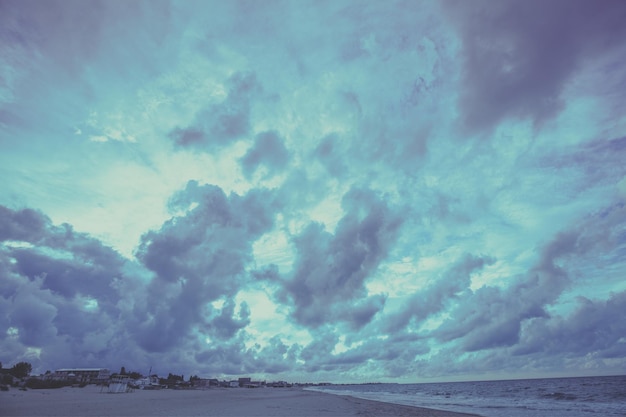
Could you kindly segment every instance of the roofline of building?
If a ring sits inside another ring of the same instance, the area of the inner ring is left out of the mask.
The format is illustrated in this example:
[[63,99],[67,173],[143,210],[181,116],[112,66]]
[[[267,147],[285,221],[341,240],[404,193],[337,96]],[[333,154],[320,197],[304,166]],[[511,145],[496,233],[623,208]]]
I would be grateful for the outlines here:
[[93,372],[108,371],[108,369],[106,368],[61,368],[63,369],[58,369],[54,372],[72,372],[76,371],[85,372]]

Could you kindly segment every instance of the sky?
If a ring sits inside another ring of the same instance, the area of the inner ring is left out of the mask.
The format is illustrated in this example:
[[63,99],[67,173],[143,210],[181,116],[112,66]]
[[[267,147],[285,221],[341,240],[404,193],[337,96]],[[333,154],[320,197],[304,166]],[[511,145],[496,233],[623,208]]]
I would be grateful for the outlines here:
[[69,367],[99,367],[223,378],[245,376],[269,380],[352,382],[408,382],[626,373],[626,24],[626,2],[619,0],[443,1],[278,1],[0,0],[0,361],[6,367],[27,360],[35,373]]

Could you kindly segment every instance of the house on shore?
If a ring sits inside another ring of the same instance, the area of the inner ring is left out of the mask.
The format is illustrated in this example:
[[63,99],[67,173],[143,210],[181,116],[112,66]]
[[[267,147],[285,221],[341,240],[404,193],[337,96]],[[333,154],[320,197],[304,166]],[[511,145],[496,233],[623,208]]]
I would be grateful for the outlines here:
[[108,381],[111,375],[109,370],[105,368],[65,368],[57,370],[53,373],[46,375],[44,379],[56,381],[72,381],[72,382],[88,384],[93,383],[104,383]]
[[278,388],[286,388],[291,387],[294,385],[284,381],[274,381],[276,382],[267,383],[268,388],[269,387]]
[[218,379],[214,378],[206,379],[208,378],[199,378],[194,380],[193,380],[192,384],[194,387],[203,388],[207,388],[216,387],[220,386],[220,383]]

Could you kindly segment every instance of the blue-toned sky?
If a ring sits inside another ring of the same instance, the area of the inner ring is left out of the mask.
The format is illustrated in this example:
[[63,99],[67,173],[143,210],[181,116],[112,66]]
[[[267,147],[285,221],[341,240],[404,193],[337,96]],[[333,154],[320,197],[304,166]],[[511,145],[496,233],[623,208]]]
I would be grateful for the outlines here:
[[6,367],[25,359],[37,373],[64,367],[106,367],[212,377],[247,375],[270,380],[349,381],[413,381],[626,373],[626,11],[623,0],[479,1],[271,1],[1,0],[0,5],[0,360]]

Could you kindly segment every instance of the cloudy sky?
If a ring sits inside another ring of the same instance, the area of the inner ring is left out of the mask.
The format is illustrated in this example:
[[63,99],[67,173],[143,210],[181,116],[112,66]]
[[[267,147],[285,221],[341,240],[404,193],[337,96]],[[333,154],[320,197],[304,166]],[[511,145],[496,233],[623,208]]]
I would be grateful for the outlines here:
[[6,367],[25,359],[37,373],[64,367],[99,367],[214,377],[246,375],[272,380],[347,381],[407,381],[623,373],[626,369],[626,181],[626,3],[620,0],[484,1],[268,1],[5,0],[0,3],[0,360]]

